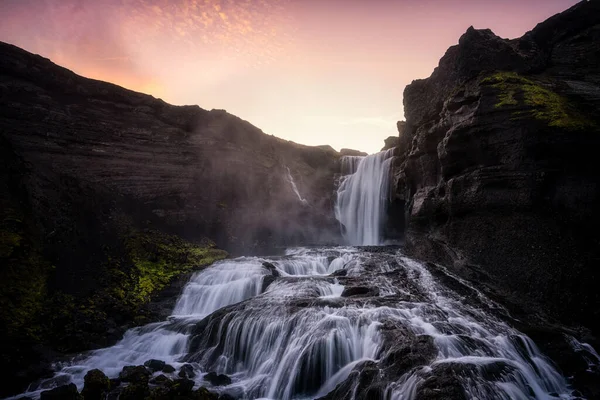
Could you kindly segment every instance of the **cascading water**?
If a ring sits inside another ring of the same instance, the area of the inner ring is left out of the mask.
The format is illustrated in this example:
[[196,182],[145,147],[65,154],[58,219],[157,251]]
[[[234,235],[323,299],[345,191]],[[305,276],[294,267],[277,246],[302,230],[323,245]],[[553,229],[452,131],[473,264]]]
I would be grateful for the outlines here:
[[[85,373],[98,367],[112,379],[127,365],[139,365],[153,359],[163,360],[183,372],[184,366],[195,369],[195,385],[238,399],[308,400],[323,397],[328,400],[355,399],[408,400],[436,396],[444,390],[443,398],[500,399],[580,399],[550,360],[545,357],[530,338],[507,324],[497,315],[508,315],[504,309],[471,286],[440,267],[422,264],[406,257],[398,249],[387,247],[368,250],[350,247],[288,249],[283,256],[266,258],[244,257],[218,262],[193,276],[178,299],[171,316],[165,321],[129,330],[116,345],[76,357],[69,362],[56,364],[56,376],[31,385],[27,397],[37,398],[43,390],[71,382],[82,390]],[[336,213],[349,243],[364,245],[379,244],[389,182],[388,177],[392,153],[388,151],[365,157],[345,157],[343,163],[346,175],[339,186]],[[569,336],[564,341],[591,371],[600,372],[600,355],[589,345]],[[229,376],[222,386],[214,386],[208,376],[212,372]],[[444,286],[434,275],[453,282],[452,289]],[[177,379],[176,373],[163,371],[169,378]]]
[[348,243],[354,245],[382,245],[382,232],[389,192],[389,173],[393,152],[393,148],[386,151],[364,157],[354,156],[342,156],[342,178],[338,188],[335,210],[335,216],[342,226],[343,236]]
[[[475,289],[454,277],[468,296],[457,289],[450,290],[436,280],[427,266],[403,256],[400,251],[386,248],[377,253],[342,247],[314,249],[300,248],[288,250],[284,256],[269,258],[245,257],[219,262],[192,277],[179,298],[172,315],[167,321],[130,330],[118,344],[57,366],[56,377],[32,386],[28,396],[35,397],[44,389],[71,381],[81,389],[85,373],[92,368],[102,369],[109,377],[116,377],[123,366],[141,364],[150,359],[164,360],[177,368],[188,362],[197,370],[196,385],[240,399],[313,399],[328,395],[327,399],[370,399],[376,397],[388,400],[427,398],[426,391],[435,377],[451,377],[467,398],[488,399],[576,399],[567,381],[529,338],[495,317],[492,311],[501,308]],[[231,383],[215,388],[203,376],[212,371],[230,376]],[[584,352],[595,361],[598,354],[588,345],[569,338],[574,350]],[[590,368],[598,367],[591,361]]]

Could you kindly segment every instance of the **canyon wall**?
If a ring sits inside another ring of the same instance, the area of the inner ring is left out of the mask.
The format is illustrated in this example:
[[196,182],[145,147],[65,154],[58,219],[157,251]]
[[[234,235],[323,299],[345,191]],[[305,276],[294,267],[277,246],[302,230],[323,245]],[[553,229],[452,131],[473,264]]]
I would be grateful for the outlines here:
[[412,82],[404,91],[406,125],[402,124],[394,169],[395,189],[389,223],[404,235],[407,251],[421,258],[453,266],[454,271],[476,282],[481,288],[513,301],[515,308],[528,308],[545,312],[567,322],[598,329],[600,302],[598,270],[600,259],[600,236],[597,231],[600,220],[600,180],[596,156],[600,141],[600,1],[580,3],[540,24],[520,38],[512,40],[502,39],[489,30],[468,29],[455,46],[449,48],[430,77]]

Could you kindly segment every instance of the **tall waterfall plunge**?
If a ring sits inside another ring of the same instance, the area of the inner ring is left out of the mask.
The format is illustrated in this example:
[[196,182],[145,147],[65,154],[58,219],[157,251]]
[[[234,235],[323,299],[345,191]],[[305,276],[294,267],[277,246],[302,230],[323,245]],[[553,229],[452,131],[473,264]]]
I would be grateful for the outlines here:
[[335,208],[336,219],[343,225],[343,236],[348,243],[354,245],[382,245],[383,237],[382,233],[389,191],[389,172],[392,159],[393,149],[364,157],[356,156],[348,156],[342,157],[342,172],[343,176],[337,191],[337,200]]

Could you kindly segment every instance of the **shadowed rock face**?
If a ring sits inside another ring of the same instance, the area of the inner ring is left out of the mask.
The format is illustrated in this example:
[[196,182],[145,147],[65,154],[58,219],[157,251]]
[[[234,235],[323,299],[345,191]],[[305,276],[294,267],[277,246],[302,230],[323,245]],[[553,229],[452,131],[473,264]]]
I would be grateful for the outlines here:
[[449,48],[430,78],[415,81],[404,89],[406,125],[401,135],[394,172],[396,189],[395,204],[404,204],[404,216],[393,216],[397,231],[404,231],[407,248],[418,257],[454,265],[455,270],[493,292],[508,296],[525,307],[537,307],[570,322],[583,323],[596,330],[600,306],[598,267],[600,241],[598,233],[600,189],[596,154],[600,143],[600,1],[581,3],[537,26],[521,38],[513,40],[500,39],[489,30],[468,29],[457,45]]
[[[196,106],[172,106],[158,99],[103,82],[83,78],[42,58],[7,44],[0,44],[0,110],[0,129],[17,154],[35,170],[55,171],[90,185],[105,188],[117,195],[126,196],[152,212],[166,225],[188,238],[210,237],[222,247],[234,252],[259,252],[266,244],[275,245],[314,243],[335,238],[337,228],[332,216],[333,175],[338,155],[333,149],[303,146],[267,135],[249,123],[221,110],[206,111]],[[287,166],[300,193],[308,202],[308,208],[298,198],[287,178]]]
[[118,339],[126,328],[159,319],[170,309],[189,273],[227,255],[211,243],[234,254],[264,252],[267,247],[335,241],[339,230],[332,211],[333,185],[339,154],[329,147],[307,147],[269,136],[247,122],[221,110],[206,111],[196,106],[173,106],[152,97],[103,82],[83,78],[39,56],[0,42],[0,282],[0,354],[12,370],[0,396],[24,390],[23,386],[47,372],[39,360],[50,359],[56,354],[106,346]]

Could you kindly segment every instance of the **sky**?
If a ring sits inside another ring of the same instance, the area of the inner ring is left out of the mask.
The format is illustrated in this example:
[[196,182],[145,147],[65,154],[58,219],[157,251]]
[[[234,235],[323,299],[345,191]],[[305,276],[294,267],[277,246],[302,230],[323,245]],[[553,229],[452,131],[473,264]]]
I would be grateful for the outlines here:
[[382,148],[385,137],[397,135],[396,121],[404,119],[402,95],[405,86],[413,80],[429,76],[448,47],[455,44],[469,26],[492,29],[497,35],[507,38],[519,37],[538,23],[578,2],[574,0],[0,0],[0,39],[41,55],[83,76],[112,82],[130,89],[147,93],[176,105],[196,104],[205,109],[224,109],[254,124],[266,133],[307,145],[329,144],[336,149],[351,148],[373,153]]

